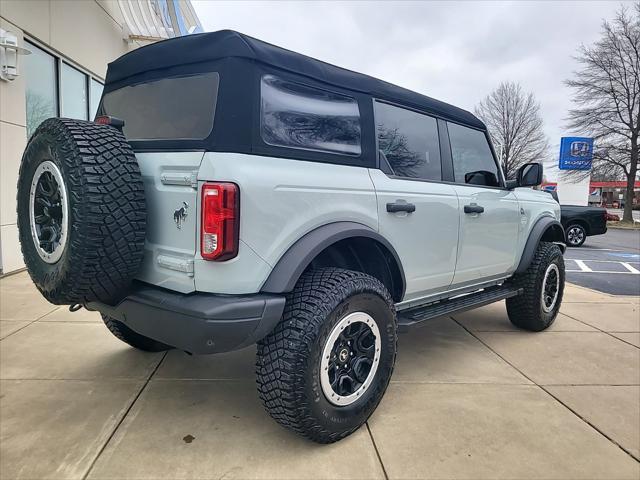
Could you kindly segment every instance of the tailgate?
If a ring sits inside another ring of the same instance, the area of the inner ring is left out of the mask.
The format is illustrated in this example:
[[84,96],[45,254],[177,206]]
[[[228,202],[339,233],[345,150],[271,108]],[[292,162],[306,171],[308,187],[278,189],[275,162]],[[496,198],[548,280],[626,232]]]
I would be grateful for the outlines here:
[[154,152],[152,153],[136,153],[144,183],[147,212],[147,228],[144,261],[137,279],[158,286],[184,293],[195,291],[193,264],[196,251],[197,233],[197,187],[196,174],[203,157],[203,152]]

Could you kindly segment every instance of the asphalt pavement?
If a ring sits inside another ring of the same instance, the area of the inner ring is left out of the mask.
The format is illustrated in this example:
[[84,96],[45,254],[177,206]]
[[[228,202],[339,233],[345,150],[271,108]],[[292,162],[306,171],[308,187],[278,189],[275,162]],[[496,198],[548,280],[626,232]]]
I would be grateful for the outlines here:
[[574,248],[568,248],[565,254],[566,277],[569,282],[610,294],[619,295],[640,295],[640,230],[609,229],[605,235],[588,237],[582,247]]

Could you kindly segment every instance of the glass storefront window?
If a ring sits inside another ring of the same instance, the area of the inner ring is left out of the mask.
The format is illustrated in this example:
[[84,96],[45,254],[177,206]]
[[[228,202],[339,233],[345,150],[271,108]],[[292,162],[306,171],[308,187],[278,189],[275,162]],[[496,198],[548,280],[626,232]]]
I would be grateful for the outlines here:
[[95,117],[98,108],[104,85],[92,78],[90,81],[90,115],[89,120],[93,120]]
[[23,57],[23,61],[24,75],[26,83],[26,119],[27,135],[30,136],[41,122],[48,118],[57,116],[57,103],[58,105],[56,82],[56,58],[31,44],[27,44],[32,53]]
[[63,117],[87,120],[88,111],[87,76],[78,70],[62,62],[61,71],[61,116]]

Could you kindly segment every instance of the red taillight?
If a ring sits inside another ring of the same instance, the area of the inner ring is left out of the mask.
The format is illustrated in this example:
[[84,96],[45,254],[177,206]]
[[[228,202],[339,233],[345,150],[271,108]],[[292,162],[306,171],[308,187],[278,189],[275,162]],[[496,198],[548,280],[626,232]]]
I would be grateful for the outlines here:
[[239,234],[239,189],[237,185],[232,183],[205,183],[202,188],[202,201],[201,206],[202,210],[201,227],[201,255],[204,259],[221,261],[233,258],[238,254]]
[[109,125],[114,127],[120,129],[124,126],[124,121],[116,117],[103,115],[105,116],[97,116],[93,122],[102,125]]

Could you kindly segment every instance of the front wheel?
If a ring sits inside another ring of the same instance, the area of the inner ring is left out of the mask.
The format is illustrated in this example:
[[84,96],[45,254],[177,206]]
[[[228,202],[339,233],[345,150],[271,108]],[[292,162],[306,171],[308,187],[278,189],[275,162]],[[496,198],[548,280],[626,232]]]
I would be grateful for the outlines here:
[[579,224],[572,224],[567,227],[565,236],[568,245],[572,247],[579,247],[585,242],[587,235],[585,228]]
[[563,296],[565,277],[565,269],[563,256],[559,246],[548,242],[540,242],[530,266],[524,273],[518,274],[512,280],[514,285],[523,289],[523,293],[519,296],[508,298],[506,302],[508,316],[513,325],[523,329],[533,331],[542,331],[549,327],[555,320],[559,311]]
[[332,443],[349,435],[359,428],[373,412],[384,395],[394,367],[396,352],[396,317],[393,301],[387,289],[376,279],[363,273],[334,268],[324,268],[305,273],[300,279],[293,292],[288,295],[282,320],[270,334],[258,343],[257,362],[257,379],[259,395],[267,411],[278,423],[318,443]]

